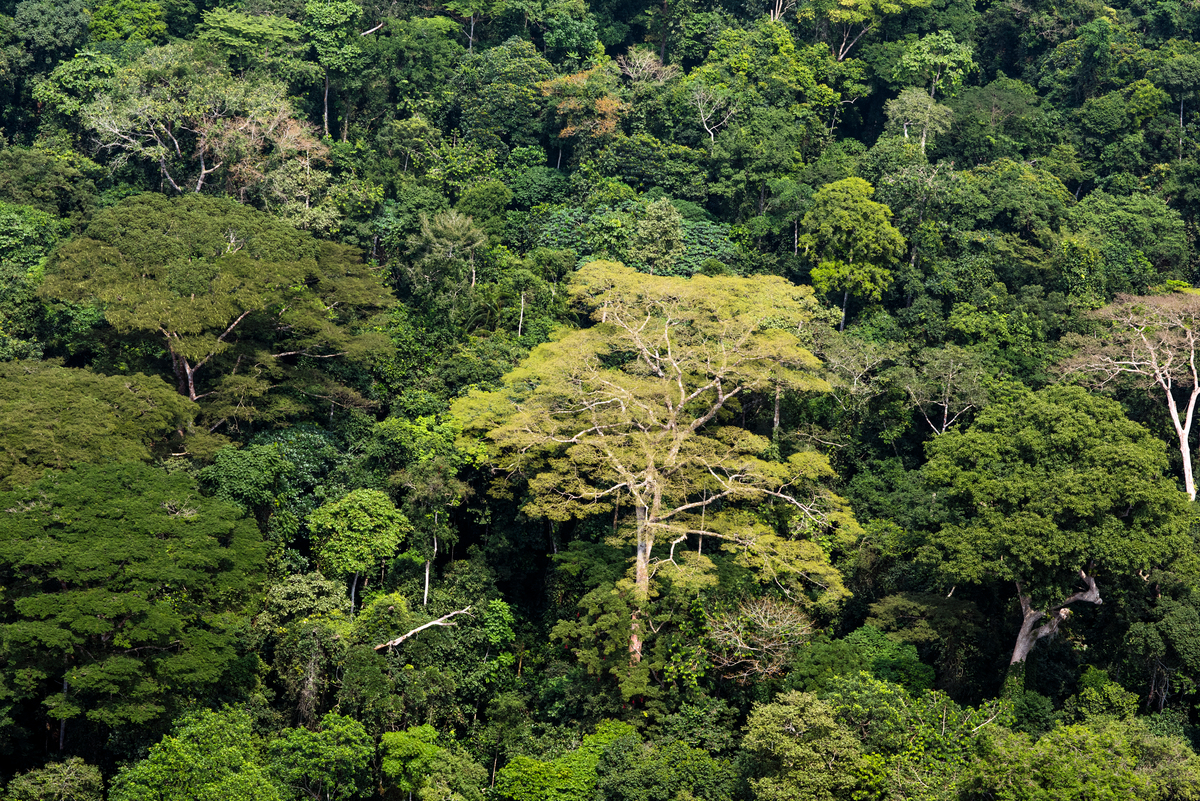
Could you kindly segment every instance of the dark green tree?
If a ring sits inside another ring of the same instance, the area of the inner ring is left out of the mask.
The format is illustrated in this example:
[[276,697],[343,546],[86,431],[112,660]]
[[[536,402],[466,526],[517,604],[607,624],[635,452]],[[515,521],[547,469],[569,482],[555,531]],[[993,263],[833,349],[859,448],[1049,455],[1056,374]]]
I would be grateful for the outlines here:
[[51,362],[0,362],[0,415],[6,422],[0,437],[0,489],[14,489],[17,485],[30,483],[48,469],[65,470],[81,464],[149,460],[153,455],[166,456],[171,446],[180,447],[181,433],[190,434],[198,408],[160,379],[143,375],[106,376],[87,370],[63,367]]
[[923,470],[930,490],[947,509],[948,518],[930,538],[941,554],[946,575],[959,583],[1013,582],[1023,618],[1010,664],[1022,664],[1038,640],[1055,633],[1069,617],[1071,603],[1101,603],[1098,580],[1144,583],[1138,578],[1193,554],[1187,498],[1166,475],[1167,463],[1164,445],[1145,428],[1127,419],[1118,404],[1077,387],[1057,386],[989,406],[968,430],[951,430],[928,445],[929,461]]
[[[367,326],[370,316],[394,303],[375,270],[364,264],[355,249],[315,239],[257,211],[228,200],[198,196],[170,199],[157,195],[141,195],[99,213],[81,237],[60,248],[48,269],[43,295],[79,303],[98,303],[117,332],[134,339],[149,337],[166,349],[180,395],[205,402],[208,426],[294,412],[305,399],[329,407],[362,404],[362,397],[332,380],[322,365],[336,361],[362,361],[385,353],[387,339]],[[294,394],[288,400],[270,391],[286,378]]]
[[0,494],[0,566],[6,591],[0,609],[0,647],[4,650],[3,695],[20,706],[19,723],[42,728],[48,715],[62,745],[68,721],[83,718],[82,726],[151,726],[163,721],[183,694],[232,689],[228,673],[239,657],[235,639],[236,614],[249,600],[263,569],[264,547],[258,531],[236,506],[202,497],[194,480],[186,475],[130,463],[82,467],[69,472],[48,474],[28,488]]

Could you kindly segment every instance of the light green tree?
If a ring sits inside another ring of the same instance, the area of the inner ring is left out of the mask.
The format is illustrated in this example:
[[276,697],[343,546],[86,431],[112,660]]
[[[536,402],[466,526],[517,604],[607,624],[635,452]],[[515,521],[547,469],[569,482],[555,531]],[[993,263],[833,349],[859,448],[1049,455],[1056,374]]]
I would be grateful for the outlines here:
[[935,102],[931,96],[921,89],[909,88],[902,91],[897,98],[886,101],[885,110],[889,127],[900,129],[905,139],[909,138],[910,129],[918,133],[922,153],[926,153],[926,147],[929,137],[939,135],[949,130],[954,116],[953,110]]
[[388,732],[381,736],[381,770],[388,785],[418,801],[483,801],[486,796],[487,770],[456,748],[443,746],[437,731],[427,723],[401,732]]
[[863,295],[878,301],[893,278],[888,266],[894,263],[904,251],[905,239],[891,223],[892,212],[886,205],[872,200],[874,188],[862,178],[853,177],[827,184],[818,191],[800,225],[799,247],[817,264],[812,273],[813,285],[821,292],[841,290],[843,294],[840,330],[845,326],[847,305],[850,295]]
[[91,15],[90,29],[92,39],[98,41],[163,41],[167,32],[167,26],[163,18],[163,5],[153,0],[107,0],[96,6]]
[[9,782],[5,797],[6,801],[104,801],[104,783],[99,769],[87,763],[80,757],[71,757],[61,762],[51,762],[41,767],[16,776]]
[[831,22],[828,43],[837,62],[843,62],[857,43],[867,34],[878,29],[885,19],[915,8],[924,8],[930,6],[930,0],[836,0],[838,1],[814,4],[801,11],[801,15],[809,18],[822,17]]
[[566,801],[587,801],[596,797],[597,770],[603,750],[613,742],[634,732],[630,724],[611,720],[600,723],[593,734],[584,736],[581,746],[553,760],[539,760],[524,756],[517,756],[497,774],[496,789],[501,796],[516,801],[539,801],[550,798]]
[[341,801],[357,797],[371,786],[368,766],[374,754],[373,744],[362,724],[352,718],[332,712],[324,715],[318,729],[288,728],[273,737],[265,750],[265,760],[281,786],[291,789],[297,798],[308,798],[317,801]]
[[977,69],[973,56],[972,45],[957,42],[952,32],[944,30],[928,34],[906,48],[893,77],[897,79],[915,80],[927,87],[929,99],[934,100],[938,95],[953,96],[961,86],[965,74]]
[[350,594],[352,612],[360,574],[381,564],[396,553],[397,549],[411,531],[408,520],[395,506],[387,494],[378,490],[360,489],[352,491],[342,498],[323,505],[309,516],[308,523],[320,543],[317,549],[317,560],[329,576],[352,576]]
[[632,261],[646,265],[651,274],[667,275],[685,250],[683,239],[682,216],[670,200],[665,198],[649,204],[643,218],[638,221],[629,254]]
[[[324,135],[330,136],[329,97],[333,77],[344,78],[364,66],[365,52],[359,43],[360,35],[357,25],[362,15],[362,8],[352,0],[308,0],[305,4],[305,27],[324,73],[323,110],[322,115]],[[343,140],[347,134],[348,117],[343,118]]]
[[864,765],[863,749],[852,732],[835,718],[831,706],[810,694],[792,691],[779,696],[774,703],[755,706],[749,717],[744,747],[753,757],[753,775],[749,783],[760,801],[831,801],[848,798],[858,779],[857,773]]
[[244,192],[258,185],[270,167],[302,156],[320,145],[296,117],[284,83],[263,77],[243,81],[187,43],[152,48],[119,70],[109,89],[81,107],[80,120],[116,168],[131,161],[147,163],[157,169],[164,183],[179,193],[201,191],[213,184],[222,183],[233,192]]
[[206,710],[185,717],[177,723],[172,733],[151,748],[146,758],[121,769],[114,780],[109,796],[110,801],[279,801],[285,797],[270,775],[262,760],[262,743],[253,730],[250,717],[245,711],[227,708],[221,711]]
[[732,404],[779,389],[821,392],[828,386],[813,374],[818,364],[798,336],[816,312],[810,290],[776,278],[696,277],[685,279],[648,276],[613,262],[593,262],[577,273],[569,292],[592,319],[592,325],[540,346],[493,392],[476,391],[451,407],[466,429],[485,435],[495,444],[494,461],[503,472],[525,475],[530,485],[526,513],[559,521],[605,513],[624,513],[618,541],[634,544],[633,578],[622,585],[636,607],[628,647],[633,662],[640,660],[645,629],[636,609],[650,598],[655,573],[671,574],[676,581],[710,581],[711,560],[687,544],[713,536],[766,581],[814,590],[821,603],[835,604],[848,593],[824,551],[806,536],[791,536],[757,515],[744,502],[777,502],[794,511],[796,532],[831,529],[836,538],[854,529],[839,500],[820,487],[833,474],[826,458],[801,450],[782,461],[768,456],[769,440],[735,424],[725,413]]

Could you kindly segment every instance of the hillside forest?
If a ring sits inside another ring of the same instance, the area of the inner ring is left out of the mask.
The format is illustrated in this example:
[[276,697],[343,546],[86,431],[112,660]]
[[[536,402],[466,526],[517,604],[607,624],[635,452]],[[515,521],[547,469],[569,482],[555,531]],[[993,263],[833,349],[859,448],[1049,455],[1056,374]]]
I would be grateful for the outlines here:
[[0,797],[6,801],[1196,801],[1200,790],[1200,526],[1195,503],[1200,336],[1200,6],[1172,0],[545,0],[0,0]]

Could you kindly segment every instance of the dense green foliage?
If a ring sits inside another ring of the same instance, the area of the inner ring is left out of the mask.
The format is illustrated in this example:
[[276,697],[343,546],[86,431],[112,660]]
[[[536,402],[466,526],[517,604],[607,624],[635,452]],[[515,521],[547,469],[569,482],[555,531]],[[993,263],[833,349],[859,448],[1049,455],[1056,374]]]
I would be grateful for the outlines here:
[[1200,565],[1194,460],[1200,387],[1200,15],[1187,3],[1073,2],[618,0],[0,0],[0,799],[24,800],[469,801],[941,801],[1200,798]]

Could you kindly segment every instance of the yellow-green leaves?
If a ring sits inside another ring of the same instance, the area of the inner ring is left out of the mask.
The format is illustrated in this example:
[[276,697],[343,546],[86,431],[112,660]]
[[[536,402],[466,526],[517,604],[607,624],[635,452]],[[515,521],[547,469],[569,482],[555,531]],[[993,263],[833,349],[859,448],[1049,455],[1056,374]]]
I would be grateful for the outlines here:
[[769,580],[779,580],[836,601],[846,594],[824,548],[812,542],[801,543],[759,518],[755,504],[780,503],[828,527],[834,502],[819,486],[833,474],[826,459],[816,453],[798,453],[783,461],[771,457],[770,440],[740,425],[734,413],[754,396],[782,391],[824,392],[829,386],[813,374],[819,363],[800,343],[816,309],[811,291],[777,278],[695,277],[688,280],[644,275],[615,262],[593,262],[577,272],[568,292],[593,323],[536,348],[496,392],[475,392],[452,407],[467,430],[487,435],[498,468],[528,479],[526,513],[561,521],[614,511],[625,523],[614,542],[631,540],[638,545],[632,586],[637,597],[649,598],[652,578],[660,573],[698,589],[711,563],[697,554],[700,536],[717,538]]

